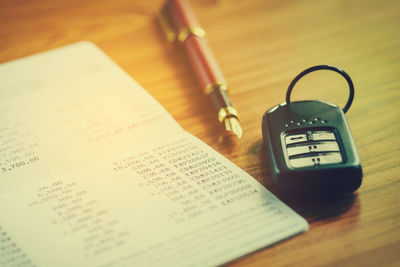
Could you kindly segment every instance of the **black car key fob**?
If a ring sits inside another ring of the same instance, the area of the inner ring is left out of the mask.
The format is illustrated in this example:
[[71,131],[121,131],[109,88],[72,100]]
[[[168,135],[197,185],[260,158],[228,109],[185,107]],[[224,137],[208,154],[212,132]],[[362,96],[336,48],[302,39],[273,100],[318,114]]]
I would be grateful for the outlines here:
[[[362,170],[360,161],[354,141],[344,114],[351,105],[354,95],[354,88],[350,77],[343,71],[334,67],[323,65],[319,65],[308,69],[299,74],[293,81],[289,87],[286,98],[286,102],[269,109],[263,116],[262,125],[263,137],[271,173],[274,181],[280,191],[288,196],[317,197],[327,197],[341,195],[355,191],[360,186],[362,179]],[[290,102],[290,94],[296,82],[306,74],[319,69],[326,69],[338,72],[348,80],[350,88],[350,97],[344,109],[332,104],[317,100]]]

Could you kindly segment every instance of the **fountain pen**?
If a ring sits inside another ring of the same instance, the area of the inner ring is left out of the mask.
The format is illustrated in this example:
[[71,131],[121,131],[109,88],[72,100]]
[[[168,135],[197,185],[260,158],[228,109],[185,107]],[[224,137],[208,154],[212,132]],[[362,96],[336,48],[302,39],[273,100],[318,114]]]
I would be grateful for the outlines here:
[[209,95],[217,111],[219,121],[224,124],[226,130],[234,134],[240,139],[242,135],[242,129],[239,122],[237,110],[233,106],[228,94],[227,85],[226,81],[218,64],[205,38],[205,31],[200,27],[198,22],[188,3],[184,0],[167,0],[164,5],[160,13],[160,22],[168,40],[172,42],[178,42],[182,45],[200,85],[204,92]]

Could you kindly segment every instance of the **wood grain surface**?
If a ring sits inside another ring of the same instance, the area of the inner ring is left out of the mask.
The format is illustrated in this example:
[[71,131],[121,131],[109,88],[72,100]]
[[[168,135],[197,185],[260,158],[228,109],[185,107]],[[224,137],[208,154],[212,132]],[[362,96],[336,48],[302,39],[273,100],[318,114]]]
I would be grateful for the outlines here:
[[[189,1],[207,33],[208,40],[229,84],[231,98],[239,113],[244,133],[241,141],[224,135],[223,127],[219,124],[211,101],[200,89],[181,49],[166,41],[156,18],[163,2],[158,0],[34,0],[0,0],[0,63],[83,40],[94,42],[145,88],[168,110],[184,129],[197,136],[238,165],[276,194],[275,188],[266,165],[261,132],[261,118],[266,109],[284,101],[286,89],[292,79],[302,70],[315,64],[328,64],[340,67],[349,73],[355,84],[355,101],[346,115],[358,148],[364,171],[363,184],[356,193],[334,201],[315,202],[283,200],[291,207],[310,222],[310,231],[232,262],[229,266],[395,266],[400,264],[400,101],[400,2],[393,0],[384,1],[338,0],[327,1],[311,0],[298,1],[290,0],[219,0]],[[332,72],[317,72],[306,77],[295,88],[291,99],[320,99],[343,106],[348,95],[347,84],[342,77]]]

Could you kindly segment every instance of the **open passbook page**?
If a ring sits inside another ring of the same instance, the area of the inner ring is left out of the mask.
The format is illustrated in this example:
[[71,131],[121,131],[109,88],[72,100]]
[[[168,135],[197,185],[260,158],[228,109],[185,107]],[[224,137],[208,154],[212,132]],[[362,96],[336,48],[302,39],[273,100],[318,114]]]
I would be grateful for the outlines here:
[[309,229],[307,222],[274,196],[253,178],[198,139],[183,130],[161,106],[96,46],[87,42],[82,42],[0,65],[0,266],[212,266],[224,263]]

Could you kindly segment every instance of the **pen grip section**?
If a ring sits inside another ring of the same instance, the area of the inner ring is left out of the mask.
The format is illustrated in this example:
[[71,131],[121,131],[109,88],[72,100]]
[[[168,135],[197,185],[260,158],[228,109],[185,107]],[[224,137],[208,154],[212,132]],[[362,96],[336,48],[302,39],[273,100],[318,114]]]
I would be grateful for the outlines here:
[[[214,86],[209,94],[212,100],[218,116],[218,120],[223,123],[223,122],[227,123],[227,118],[230,122],[228,126],[232,126],[233,121],[229,120],[233,118],[238,119],[238,115],[237,111],[233,106],[226,89],[223,86],[217,85],[215,86]],[[237,128],[241,126],[236,124],[235,125],[236,130],[240,131],[241,132],[241,128],[240,130]],[[241,133],[239,135],[237,136],[241,136]]]
[[208,94],[213,85],[218,84],[226,86],[226,81],[214,56],[206,40],[203,38],[198,37],[194,35],[190,35],[187,39],[183,44],[184,48],[188,54],[190,63],[193,69],[202,89]]
[[217,112],[222,108],[225,108],[233,106],[229,97],[226,90],[220,87],[221,86],[217,86],[213,88],[209,94],[212,100]]

